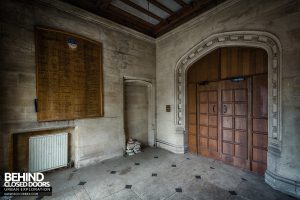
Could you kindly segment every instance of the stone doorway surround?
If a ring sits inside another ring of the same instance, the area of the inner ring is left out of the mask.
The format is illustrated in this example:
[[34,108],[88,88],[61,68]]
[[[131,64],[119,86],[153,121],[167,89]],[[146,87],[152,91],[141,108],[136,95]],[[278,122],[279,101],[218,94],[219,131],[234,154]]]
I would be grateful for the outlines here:
[[[126,83],[135,83],[146,86],[148,91],[147,90],[148,96],[148,145],[153,147],[154,145],[155,147],[156,135],[156,128],[155,109],[155,90],[154,81],[149,79],[137,77],[124,76],[123,78],[124,82],[124,87]],[[123,97],[125,95],[124,93]]]
[[282,122],[281,117],[281,86],[282,54],[282,48],[279,39],[274,35],[268,32],[258,31],[233,31],[214,34],[201,41],[185,53],[177,62],[174,73],[175,79],[175,120],[176,132],[179,133],[185,134],[187,129],[186,116],[186,102],[187,98],[186,94],[187,82],[187,71],[192,64],[212,51],[221,47],[240,46],[262,48],[267,52],[268,56],[268,153],[267,157],[268,163],[268,168],[265,174],[265,181],[274,188],[293,195],[294,196],[298,196],[296,191],[299,190],[300,184],[276,174],[276,158],[281,157],[282,143],[282,131],[281,126]]

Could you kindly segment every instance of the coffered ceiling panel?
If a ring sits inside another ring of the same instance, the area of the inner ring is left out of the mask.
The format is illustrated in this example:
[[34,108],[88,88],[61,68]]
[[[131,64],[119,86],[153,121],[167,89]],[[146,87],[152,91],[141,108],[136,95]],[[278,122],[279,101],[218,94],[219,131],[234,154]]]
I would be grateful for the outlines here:
[[61,0],[110,20],[156,38],[171,30],[198,15],[218,5],[227,0]]

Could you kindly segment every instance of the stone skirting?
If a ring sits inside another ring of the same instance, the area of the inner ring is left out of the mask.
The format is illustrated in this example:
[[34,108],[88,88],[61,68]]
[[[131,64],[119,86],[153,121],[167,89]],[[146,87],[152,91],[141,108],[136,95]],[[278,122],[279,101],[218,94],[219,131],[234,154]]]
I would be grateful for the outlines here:
[[160,148],[164,149],[177,154],[182,154],[186,153],[187,148],[186,146],[176,145],[159,139],[157,139],[156,142],[156,146]]
[[270,185],[273,189],[283,192],[295,197],[300,198],[300,183],[296,181],[295,181],[282,177],[267,170],[265,173],[265,182]]

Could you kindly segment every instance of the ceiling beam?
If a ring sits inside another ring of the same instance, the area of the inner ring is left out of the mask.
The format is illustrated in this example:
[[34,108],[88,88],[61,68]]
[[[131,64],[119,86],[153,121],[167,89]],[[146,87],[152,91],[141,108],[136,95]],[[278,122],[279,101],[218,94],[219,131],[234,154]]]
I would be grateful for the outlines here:
[[196,16],[216,6],[216,2],[219,4],[227,0],[195,0],[192,4],[191,6],[188,6],[182,9],[170,16],[155,27],[155,29],[152,33],[157,37],[158,37],[180,25],[186,22]]
[[119,15],[123,16],[121,17],[125,17],[129,18],[126,20],[130,22],[132,20],[136,21],[144,25],[145,27],[150,28],[152,27],[152,29],[154,25],[146,21],[144,21],[144,20],[133,15],[115,6],[111,5],[110,5],[108,9],[111,11],[113,11],[113,13],[109,13],[113,15],[116,13]]
[[97,15],[108,19],[117,23],[135,30],[148,35],[155,38],[160,36],[169,31],[186,22],[196,16],[203,13],[212,8],[222,3],[227,0],[194,0],[189,4],[182,0],[173,0],[179,5],[183,8],[175,12],[166,6],[165,6],[157,0],[146,0],[150,3],[168,14],[170,15],[165,19],[151,12],[133,1],[129,0],[119,0],[137,10],[159,21],[160,23],[156,25],[150,23],[142,19],[111,4],[112,0],[61,0],[68,3],[69,3],[78,7],[84,9]]
[[[65,2],[69,3],[82,9],[84,9],[97,15],[105,18],[115,22],[124,26],[128,27],[145,34],[153,37],[153,25],[138,18],[129,14],[128,13],[109,4],[107,6],[105,9],[101,9],[101,5],[100,7],[96,7],[96,4],[89,1],[83,0],[62,0]],[[103,0],[99,1],[103,2]]]
[[188,4],[181,0],[174,0],[175,2],[184,8],[185,7],[190,6]]
[[116,22],[125,26],[129,27],[146,34],[153,36],[152,31],[154,27],[154,25],[139,18],[135,16],[112,5],[109,5],[109,6],[107,9],[99,11],[99,15],[101,13],[102,16]]
[[163,21],[164,19],[147,10],[140,6],[128,0],[119,0],[126,4],[134,8],[147,15],[159,21]]
[[108,7],[112,0],[97,0],[96,5],[96,7],[102,9],[106,9]]
[[148,0],[148,1],[157,7],[171,15],[175,13],[170,9],[162,4],[155,0]]

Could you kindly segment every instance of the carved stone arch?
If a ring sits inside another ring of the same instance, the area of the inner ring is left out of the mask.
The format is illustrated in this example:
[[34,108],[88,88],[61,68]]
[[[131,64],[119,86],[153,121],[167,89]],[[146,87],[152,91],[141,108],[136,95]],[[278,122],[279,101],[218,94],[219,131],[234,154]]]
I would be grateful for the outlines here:
[[198,43],[182,56],[178,61],[175,68],[175,114],[176,132],[180,132],[184,133],[186,129],[186,96],[187,72],[190,66],[195,62],[217,48],[229,46],[244,46],[261,48],[267,51],[268,57],[268,123],[269,141],[268,139],[269,152],[277,154],[281,152],[281,141],[282,137],[281,130],[281,76],[282,54],[282,50],[281,45],[277,37],[270,33],[258,31],[236,31],[232,32],[225,32],[212,35]]

